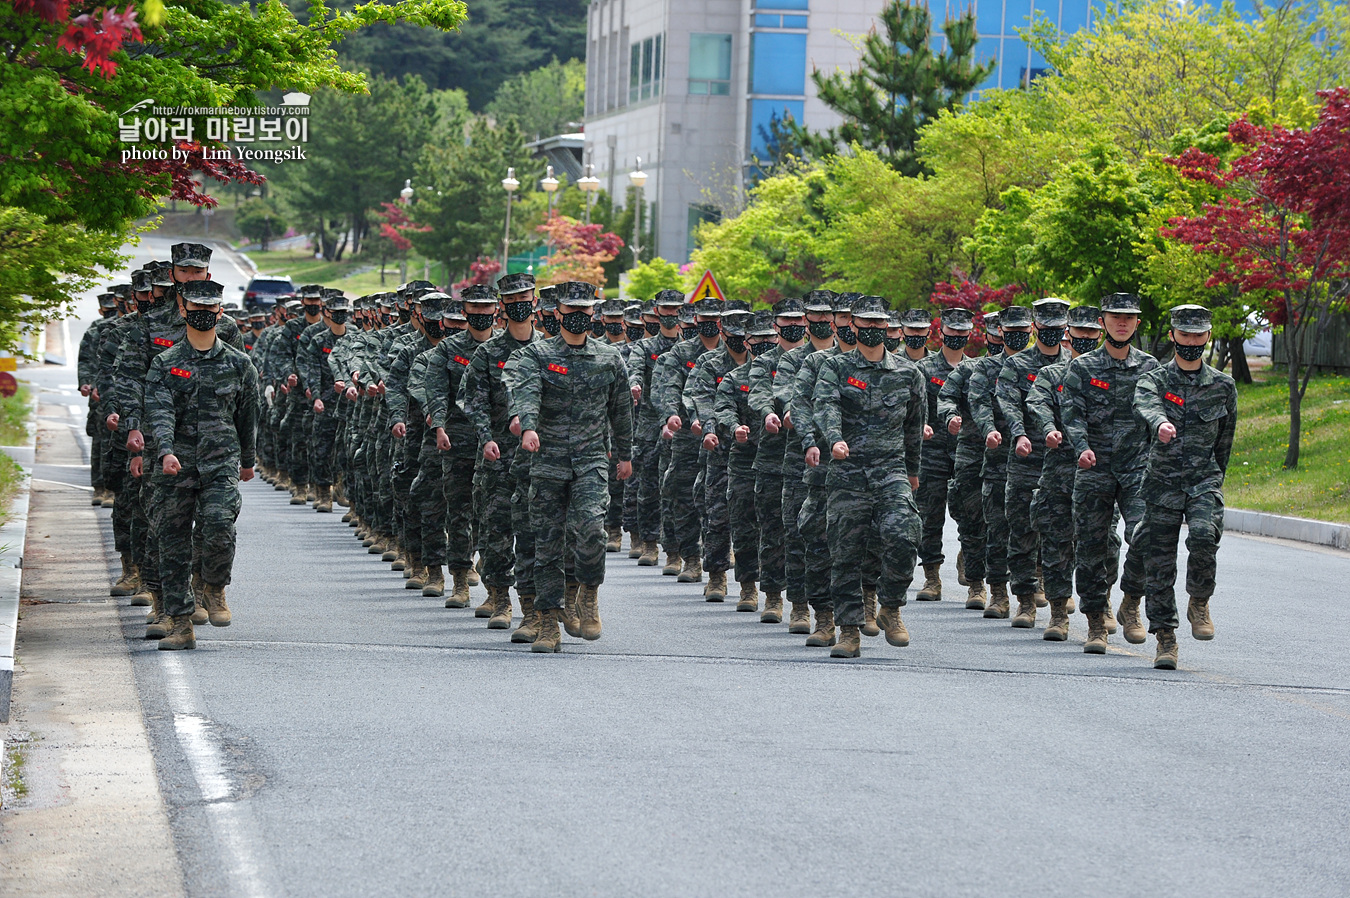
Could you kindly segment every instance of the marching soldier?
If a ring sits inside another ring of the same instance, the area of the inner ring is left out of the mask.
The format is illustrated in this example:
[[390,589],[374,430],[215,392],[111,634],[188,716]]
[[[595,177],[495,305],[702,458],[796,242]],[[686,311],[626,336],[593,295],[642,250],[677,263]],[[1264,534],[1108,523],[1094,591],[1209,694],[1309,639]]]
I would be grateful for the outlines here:
[[[675,290],[662,290],[654,299],[652,317],[656,318],[657,332],[642,341],[630,355],[629,374],[630,390],[637,403],[634,437],[634,472],[638,481],[637,516],[637,535],[643,546],[637,562],[639,566],[656,566],[659,562],[658,551],[663,539],[668,555],[679,555],[679,550],[674,540],[673,521],[662,515],[661,481],[668,465],[672,441],[662,439],[661,434],[665,421],[654,401],[653,377],[659,360],[680,341],[679,312],[685,302],[684,294]],[[644,321],[644,328],[651,326]]]

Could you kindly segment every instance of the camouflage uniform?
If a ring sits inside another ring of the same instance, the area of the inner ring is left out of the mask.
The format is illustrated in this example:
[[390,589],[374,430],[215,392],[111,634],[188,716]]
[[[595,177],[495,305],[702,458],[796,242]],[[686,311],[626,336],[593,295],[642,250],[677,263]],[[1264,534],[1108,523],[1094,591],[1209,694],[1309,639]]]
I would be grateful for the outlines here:
[[[831,358],[841,354],[837,345],[826,350],[805,354],[794,379],[793,395],[788,408],[794,424],[798,452],[804,455],[813,446],[820,450],[820,464],[813,468],[803,462],[801,479],[806,488],[797,521],[804,551],[804,586],[807,600],[818,615],[833,613],[831,548],[827,528],[827,505],[830,491],[827,481],[828,471],[831,464],[830,449],[814,416],[814,398],[820,368]],[[785,497],[785,515],[789,503]]]
[[390,482],[394,507],[394,526],[398,542],[414,564],[442,563],[440,556],[424,555],[422,523],[419,505],[412,499],[412,487],[420,471],[423,441],[426,431],[425,416],[410,389],[410,382],[414,361],[423,353],[432,348],[432,342],[420,331],[414,330],[392,347],[393,353],[384,381],[386,386],[385,400],[389,430],[400,423],[405,424],[405,435],[391,446],[392,468]]
[[[1007,560],[1008,540],[1008,527],[1005,509],[1008,446],[1009,442],[1008,425],[1001,408],[994,401],[998,377],[1009,356],[1005,353],[976,360],[969,378],[967,398],[982,447],[988,434],[996,429],[1002,436],[1002,443],[995,449],[984,449],[981,479],[982,510],[986,527],[985,564],[986,580],[992,585],[1007,583],[1008,576]],[[967,579],[973,579],[967,571]]]
[[[338,431],[341,397],[334,389],[335,382],[346,375],[337,375],[329,361],[337,345],[351,337],[351,328],[339,336],[325,324],[321,330],[316,332],[303,348],[297,350],[296,364],[300,391],[308,391],[310,411],[313,421],[310,440],[311,479],[319,488],[333,485],[335,474],[333,455]],[[324,404],[324,412],[313,413],[313,403],[320,399]]]
[[[637,537],[645,542],[655,543],[663,538],[663,527],[661,498],[662,454],[669,451],[670,441],[661,440],[660,435],[664,422],[654,403],[654,374],[658,360],[677,344],[677,338],[658,335],[640,341],[630,353],[628,372],[630,386],[641,386],[634,431],[634,477],[637,481]],[[664,542],[668,551],[679,551],[671,538]],[[667,528],[674,522],[666,521]]]
[[687,560],[699,559],[701,555],[700,508],[704,503],[695,497],[695,481],[701,470],[701,437],[692,433],[693,412],[684,403],[684,388],[700,357],[708,351],[701,339],[682,340],[659,357],[651,379],[652,397],[658,420],[664,423],[670,416],[679,415],[683,425],[670,441],[669,462],[662,480],[662,519],[670,518],[675,546],[667,545],[667,549]]
[[981,359],[965,359],[947,374],[939,392],[937,419],[932,426],[945,432],[953,418],[962,417],[962,425],[956,437],[953,459],[953,472],[947,500],[952,516],[956,520],[966,580],[973,585],[986,579],[987,529],[985,524],[981,484],[981,473],[985,448],[984,437],[973,418],[970,401],[970,377],[980,363]]
[[[727,504],[729,528],[735,560],[734,580],[743,584],[761,580],[761,522],[757,513],[756,478],[754,467],[757,456],[760,433],[763,429],[762,418],[757,421],[749,403],[752,358],[747,357],[747,361],[726,373],[717,387],[713,418],[719,442],[728,447],[727,466]],[[750,427],[750,436],[745,442],[737,442],[734,431],[741,424]],[[778,510],[781,522],[781,491]],[[771,588],[781,590],[781,583]]]
[[915,497],[922,522],[922,535],[919,550],[919,562],[924,565],[941,565],[945,560],[942,547],[942,538],[947,514],[949,483],[954,474],[957,437],[950,434],[940,422],[938,411],[938,401],[941,390],[954,368],[941,352],[934,352],[916,364],[924,378],[927,404],[926,420],[932,428],[932,436],[922,443],[920,485]]
[[787,576],[787,540],[784,516],[785,466],[784,455],[788,443],[786,426],[781,427],[778,434],[770,434],[764,428],[764,419],[771,413],[782,419],[783,407],[776,394],[776,387],[780,373],[790,380],[780,367],[786,351],[780,346],[774,346],[750,361],[746,380],[750,388],[746,397],[752,435],[758,434],[758,445],[753,465],[755,514],[759,524],[759,563],[761,588],[767,592],[786,592],[789,601],[802,601],[804,594],[799,567],[795,590],[790,587]]
[[[731,447],[727,441],[720,440],[716,448],[702,450],[704,514],[702,526],[703,568],[708,573],[726,572],[730,567],[731,527],[728,505],[729,455]],[[724,344],[701,355],[687,379],[683,393],[682,403],[689,413],[689,422],[701,422],[703,434],[698,441],[716,430],[716,404],[717,392],[727,373],[738,365]]]

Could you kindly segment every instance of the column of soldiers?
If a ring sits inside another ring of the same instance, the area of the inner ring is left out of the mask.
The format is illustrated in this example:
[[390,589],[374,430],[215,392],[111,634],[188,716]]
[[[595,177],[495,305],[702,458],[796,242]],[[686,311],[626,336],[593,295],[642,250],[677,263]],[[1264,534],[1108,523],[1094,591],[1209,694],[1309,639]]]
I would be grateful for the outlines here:
[[[488,596],[474,614],[538,652],[558,652],[562,634],[596,640],[602,633],[598,599],[607,552],[620,552],[627,531],[630,557],[669,576],[700,586],[706,602],[725,602],[735,579],[737,607],[844,658],[860,656],[864,636],[903,648],[911,638],[900,613],[920,564],[919,601],[942,601],[943,529],[950,513],[961,547],[954,566],[968,608],[1021,629],[1037,628],[1039,607],[1050,607],[1043,638],[1065,642],[1076,599],[1089,624],[1085,652],[1102,654],[1118,625],[1136,645],[1156,633],[1159,668],[1176,665],[1175,557],[1181,522],[1188,523],[1188,618],[1196,639],[1213,638],[1208,606],[1222,521],[1222,489],[1236,414],[1232,381],[1199,360],[1210,330],[1207,310],[1184,305],[1171,313],[1176,357],[1165,366],[1133,346],[1141,308],[1131,294],[1106,296],[1100,309],[1050,298],[977,316],[964,309],[891,311],[882,297],[819,290],[755,313],[744,301],[687,300],[670,289],[643,303],[600,302],[590,284],[566,283],[536,291],[532,275],[512,274],[452,297],[419,280],[354,302],[337,291],[309,284],[271,314],[241,313],[234,322],[260,379],[256,448],[264,479],[320,513],[339,503],[362,545],[401,572],[406,586],[456,609],[471,606],[470,587],[482,582]],[[168,591],[144,572],[149,560],[172,567],[147,547],[134,510],[114,522],[125,567],[114,594]],[[96,497],[120,512],[128,491],[119,441],[97,429]],[[192,585],[208,618],[224,604],[219,563],[191,556]],[[100,349],[128,338],[99,337],[138,315],[114,289],[94,340]],[[1127,543],[1118,611],[1109,602],[1120,565],[1120,519]],[[970,358],[966,348],[979,325],[989,354]],[[93,401],[107,389],[95,361],[89,381]],[[115,413],[101,406],[92,418],[114,424]],[[201,517],[190,531],[211,532]]]

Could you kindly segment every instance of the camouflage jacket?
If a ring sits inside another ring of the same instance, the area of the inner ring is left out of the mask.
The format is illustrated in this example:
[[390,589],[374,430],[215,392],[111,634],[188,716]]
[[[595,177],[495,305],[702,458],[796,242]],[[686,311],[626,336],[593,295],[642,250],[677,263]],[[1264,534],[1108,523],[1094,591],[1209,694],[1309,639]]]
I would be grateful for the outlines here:
[[630,353],[627,368],[630,386],[640,386],[642,391],[636,412],[636,435],[638,439],[655,440],[666,419],[661,416],[654,403],[653,376],[659,359],[677,344],[677,339],[658,334],[638,341]]
[[808,342],[782,353],[777,359],[777,374],[773,379],[772,390],[775,409],[784,422],[781,434],[783,438],[782,474],[787,478],[791,477],[800,479],[806,466],[797,433],[795,419],[789,427],[789,416],[795,396],[796,376],[804,359],[809,355],[818,351],[812,343]]
[[[996,386],[995,400],[1007,424],[1007,441],[1003,447],[1009,469],[1038,480],[1043,465],[1045,450],[1044,438],[1036,439],[1035,426],[1027,407],[1027,398],[1044,368],[1067,361],[1072,355],[1062,348],[1052,355],[1048,355],[1034,346],[1008,358],[1000,371]],[[1016,441],[1024,435],[1031,441],[1031,453],[1024,457],[1018,456],[1015,451]]]
[[311,400],[316,399],[324,401],[326,405],[332,405],[337,397],[332,388],[338,379],[345,379],[346,375],[338,376],[331,360],[336,347],[352,338],[354,330],[350,329],[340,337],[325,326],[322,332],[316,333],[297,350],[297,363],[300,387],[311,391]]
[[391,426],[402,422],[411,429],[422,422],[421,409],[414,405],[416,400],[411,396],[409,382],[416,357],[431,348],[433,344],[422,333],[414,331],[408,338],[397,342],[393,349],[393,355],[384,378],[386,387],[385,400]]
[[463,383],[471,369],[473,356],[492,340],[477,342],[469,331],[465,330],[441,341],[426,354],[427,361],[425,378],[426,412],[431,420],[431,428],[444,428],[451,443],[449,454],[455,457],[470,458],[477,456],[480,444],[479,433],[473,422],[457,402]]
[[528,338],[523,342],[515,338],[507,331],[503,331],[477,347],[471,358],[471,363],[460,384],[456,402],[473,427],[480,447],[491,441],[496,441],[505,457],[519,447],[520,438],[510,433],[510,396],[505,374],[509,359],[522,348],[545,338],[532,329]]
[[1003,476],[1006,472],[1008,447],[1010,440],[1009,425],[1002,408],[995,400],[999,375],[1010,357],[1006,352],[1002,355],[986,357],[976,360],[969,377],[967,400],[982,447],[990,432],[997,431],[1002,435],[1002,443],[995,449],[984,448],[983,471],[985,475]]
[[[1204,363],[1195,373],[1182,371],[1173,360],[1141,376],[1135,391],[1135,411],[1152,439],[1148,449],[1142,496],[1146,502],[1175,509],[1184,509],[1186,498],[1222,489],[1233,446],[1237,414],[1237,392],[1231,377]],[[1168,444],[1156,439],[1158,427],[1169,422],[1176,428],[1176,435]]]
[[764,428],[764,419],[771,413],[783,417],[783,409],[775,395],[774,389],[779,372],[779,363],[785,353],[781,346],[773,346],[759,356],[751,359],[746,377],[750,389],[746,398],[751,417],[752,437],[758,434],[757,447],[753,468],[756,472],[781,474],[783,470],[783,455],[787,444],[786,429],[781,426],[778,434],[770,434]]
[[512,355],[512,408],[519,416],[522,433],[533,429],[539,435],[540,447],[530,463],[531,478],[565,479],[591,471],[607,472],[611,435],[613,456],[620,461],[631,461],[632,404],[628,381],[619,351],[592,338],[573,348],[562,336],[537,340]]
[[1045,448],[1045,437],[1053,431],[1063,431],[1061,409],[1064,376],[1068,365],[1068,358],[1041,369],[1026,402],[1027,414],[1027,435],[1034,445],[1042,448],[1043,454],[1040,481],[1041,488],[1053,488],[1062,492],[1071,491],[1077,468],[1076,459],[1066,442],[1055,449]]
[[931,437],[924,441],[922,453],[928,464],[939,470],[946,470],[955,452],[957,438],[946,429],[938,410],[939,397],[948,377],[956,367],[948,363],[943,353],[939,351],[931,354],[916,364],[924,378],[927,403],[926,420],[933,432]]
[[688,379],[700,358],[708,352],[700,339],[678,341],[670,350],[659,357],[652,378],[653,403],[658,415],[658,422],[663,423],[672,415],[677,415],[681,418],[683,426],[675,435],[676,444],[702,441],[701,437],[693,434],[689,428],[694,419],[693,410],[684,405],[684,390]]
[[[831,463],[831,455],[819,422],[814,415],[814,400],[819,372],[824,363],[835,356],[846,354],[837,345],[825,350],[806,354],[796,373],[789,411],[792,416],[799,453],[804,457],[801,469],[803,482],[811,485],[824,486],[827,482],[828,468]],[[820,449],[820,463],[815,469],[805,464],[804,455],[812,446]]]
[[240,468],[253,468],[255,461],[255,439],[259,413],[257,372],[248,357],[218,338],[209,351],[197,351],[185,340],[153,359],[146,377],[145,411],[148,431],[157,447],[157,460],[173,453],[183,467],[175,477],[163,473],[161,464],[155,464],[151,472],[153,483],[182,487],[198,487],[205,481],[223,477],[236,480]]
[[[714,432],[717,392],[727,373],[738,365],[724,344],[702,354],[697,360],[686,381],[681,404],[689,410],[690,418],[684,425],[689,428],[695,420],[701,423],[703,435]],[[720,440],[717,448],[709,451],[708,461],[713,464],[726,465],[730,448],[726,440]]]
[[1061,408],[1065,437],[1073,452],[1075,460],[1090,448],[1096,456],[1096,463],[1092,471],[1098,474],[1121,474],[1140,470],[1145,462],[1149,439],[1143,420],[1135,416],[1134,401],[1136,384],[1143,375],[1159,367],[1158,362],[1151,356],[1131,346],[1125,359],[1117,361],[1102,347],[1083,354],[1069,363],[1065,374]]
[[[745,363],[732,369],[722,376],[717,386],[712,419],[720,444],[728,449],[727,462],[730,469],[739,473],[753,472],[763,429],[763,418],[757,416],[749,403],[753,358]],[[736,442],[734,431],[740,425],[748,426],[751,430],[746,442]]]
[[828,448],[843,440],[849,447],[848,459],[830,461],[826,486],[860,491],[905,481],[920,474],[922,438],[927,406],[923,375],[909,359],[885,352],[879,361],[869,361],[858,350],[828,356],[820,367],[813,394],[813,421]]
[[94,386],[98,368],[98,358],[101,345],[101,333],[118,319],[114,318],[100,318],[90,323],[81,339],[77,355],[77,386]]
[[264,363],[262,375],[264,383],[278,387],[285,383],[288,377],[295,369],[295,355],[302,332],[307,325],[301,315],[288,320],[280,327],[279,332],[268,344],[267,356]]

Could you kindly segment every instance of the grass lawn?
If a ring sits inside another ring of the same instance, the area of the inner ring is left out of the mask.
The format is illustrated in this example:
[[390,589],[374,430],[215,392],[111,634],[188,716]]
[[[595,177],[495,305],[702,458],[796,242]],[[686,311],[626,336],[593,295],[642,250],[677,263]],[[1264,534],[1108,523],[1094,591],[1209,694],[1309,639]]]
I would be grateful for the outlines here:
[[1234,450],[1225,485],[1225,504],[1234,507],[1350,524],[1350,377],[1313,377],[1303,400],[1299,468],[1288,472],[1281,467],[1288,444],[1288,393],[1284,373],[1268,369],[1252,371],[1256,383],[1239,387],[1238,420]]
[[[27,436],[26,420],[29,413],[29,394],[26,388],[21,387],[14,397],[0,397],[0,445],[18,445],[23,443]],[[0,452],[0,525],[7,520],[10,503],[24,476],[22,468],[7,455]]]
[[[289,276],[297,287],[307,283],[317,283],[340,289],[353,296],[394,290],[400,284],[398,263],[386,265],[384,285],[381,284],[379,266],[367,260],[332,262],[315,259],[310,252],[271,252],[250,252],[249,256],[259,268],[260,274]],[[410,260],[408,267],[408,278],[421,278],[424,263],[420,260]],[[432,265],[434,275],[438,273]]]

